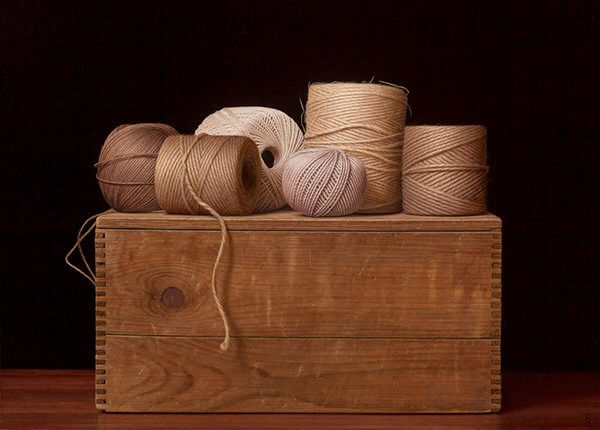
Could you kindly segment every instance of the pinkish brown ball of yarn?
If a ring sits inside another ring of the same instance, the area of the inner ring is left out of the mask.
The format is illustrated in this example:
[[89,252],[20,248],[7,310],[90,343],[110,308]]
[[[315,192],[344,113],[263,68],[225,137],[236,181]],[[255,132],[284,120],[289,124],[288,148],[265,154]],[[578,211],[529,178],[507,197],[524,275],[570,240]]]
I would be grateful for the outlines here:
[[339,216],[348,215],[356,212],[364,200],[366,194],[367,182],[366,170],[361,160],[338,149],[313,149],[299,152],[286,162],[283,175],[283,191],[288,204],[294,209],[308,216],[318,217],[323,216]]
[[154,181],[156,160],[160,149],[166,137],[177,134],[176,130],[167,125],[158,123],[142,123],[144,124],[124,125],[116,127],[107,138],[101,150],[97,166],[97,178],[104,198],[110,207],[122,212],[148,212],[160,209],[155,193]]

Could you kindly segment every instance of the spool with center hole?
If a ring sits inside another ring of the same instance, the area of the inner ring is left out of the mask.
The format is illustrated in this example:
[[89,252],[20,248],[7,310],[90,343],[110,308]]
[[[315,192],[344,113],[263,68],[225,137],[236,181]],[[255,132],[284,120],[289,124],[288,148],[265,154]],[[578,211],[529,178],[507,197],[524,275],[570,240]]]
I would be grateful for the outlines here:
[[286,204],[282,188],[282,178],[284,166],[287,160],[302,147],[303,135],[296,122],[283,112],[275,109],[263,107],[233,107],[222,109],[206,117],[198,127],[195,133],[199,134],[204,133],[212,135],[234,136],[241,135],[250,138],[256,145],[259,151],[261,159],[261,173],[258,202],[255,212],[263,212],[283,208]]

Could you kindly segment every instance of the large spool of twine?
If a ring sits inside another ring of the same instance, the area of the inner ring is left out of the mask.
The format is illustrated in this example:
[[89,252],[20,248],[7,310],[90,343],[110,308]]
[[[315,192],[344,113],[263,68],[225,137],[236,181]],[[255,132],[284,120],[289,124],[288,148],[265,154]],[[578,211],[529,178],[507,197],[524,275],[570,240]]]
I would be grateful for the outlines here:
[[486,128],[478,125],[456,126],[424,126],[408,126],[406,129],[403,159],[403,189],[404,209],[406,213],[418,215],[473,215],[485,213],[487,209],[487,177],[488,167],[486,163]]
[[166,138],[159,153],[156,165],[156,195],[161,208],[169,213],[180,214],[206,214],[210,212],[205,205],[211,206],[219,215],[248,215],[255,209],[258,199],[260,172],[260,161],[256,146],[250,139],[240,136],[178,135]]
[[102,194],[109,206],[121,212],[147,212],[159,209],[154,187],[156,158],[163,142],[166,137],[177,134],[177,131],[168,125],[156,123],[145,123],[132,125],[121,125],[115,128],[107,138],[101,150],[97,166],[97,177]]
[[401,184],[401,172],[403,137],[407,104],[407,94],[405,90],[393,86],[367,83],[321,83],[310,85],[305,116],[306,120],[305,147],[309,148],[320,147],[340,149],[351,155],[358,157],[364,164],[367,176],[367,191],[365,199],[359,210],[360,213],[390,213],[400,211],[402,207]]
[[286,204],[282,189],[282,177],[284,165],[289,158],[302,147],[303,135],[300,129],[293,119],[279,110],[263,107],[234,107],[222,109],[206,117],[196,130],[197,135],[203,133],[214,135],[235,136],[239,135],[248,137],[257,145],[260,154],[262,165],[258,201],[255,212],[262,212],[283,208]]

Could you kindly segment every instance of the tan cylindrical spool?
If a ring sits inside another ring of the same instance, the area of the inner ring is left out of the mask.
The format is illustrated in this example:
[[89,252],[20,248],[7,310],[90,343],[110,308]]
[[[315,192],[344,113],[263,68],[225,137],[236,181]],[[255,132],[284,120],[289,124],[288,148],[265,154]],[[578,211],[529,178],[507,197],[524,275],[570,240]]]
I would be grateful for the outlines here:
[[405,213],[420,215],[473,215],[485,213],[487,209],[486,131],[485,127],[478,125],[454,126],[438,126],[424,125],[406,127],[403,160],[403,204]]
[[231,137],[200,135],[178,135],[167,138],[164,142],[157,159],[155,184],[158,201],[162,209],[169,213],[180,214],[204,214],[208,212],[198,204],[197,199],[213,208],[219,215],[248,215],[255,209],[257,203],[260,177],[260,160],[256,146],[249,138],[236,136]]
[[402,207],[401,162],[404,130],[407,102],[407,93],[402,89],[387,85],[363,83],[329,83],[310,85],[306,110],[306,130],[304,143],[306,148],[318,147],[337,148],[357,157],[363,162],[367,175],[367,192],[358,213],[391,213],[400,211]]

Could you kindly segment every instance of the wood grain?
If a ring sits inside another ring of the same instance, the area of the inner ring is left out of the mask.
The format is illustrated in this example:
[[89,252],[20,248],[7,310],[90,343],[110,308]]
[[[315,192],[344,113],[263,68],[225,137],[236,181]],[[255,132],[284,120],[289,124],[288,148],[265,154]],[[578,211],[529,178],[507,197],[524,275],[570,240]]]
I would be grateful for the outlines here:
[[[297,212],[285,209],[278,211],[247,216],[232,216],[224,217],[229,230],[233,231],[248,230],[267,230],[271,231],[288,230],[299,230],[304,231],[317,230],[321,231],[329,229],[339,231],[477,231],[501,228],[501,219],[491,214],[475,216],[440,217],[432,216],[415,216],[402,213],[382,215],[356,215],[341,217],[328,217],[316,218],[306,217]],[[100,216],[97,220],[97,228],[108,228],[176,230],[218,230],[218,225],[213,217],[207,216],[185,215],[174,215],[158,212],[139,214],[113,212]]]
[[489,370],[491,340],[362,339],[238,338],[226,354],[219,350],[220,338],[141,336],[107,336],[107,354],[111,357],[107,364],[108,385],[106,411],[162,411],[199,412],[213,411],[268,412],[483,412],[490,411]]
[[494,215],[455,218],[409,217],[403,215],[355,217],[315,221],[284,212],[274,215],[232,219],[229,243],[219,273],[219,290],[232,326],[232,349],[223,353],[218,347],[224,330],[210,291],[210,276],[220,237],[211,220],[204,217],[176,217],[161,214],[109,215],[97,232],[97,358],[96,401],[99,408],[114,411],[185,412],[195,411],[296,412],[486,412],[499,410],[501,399],[500,349],[501,291],[501,249],[500,222]]
[[[298,337],[363,337],[478,338],[499,337],[499,309],[490,311],[492,293],[493,272],[492,243],[496,242],[491,232],[249,232],[237,231],[233,233],[219,272],[219,286],[235,336]],[[210,291],[210,276],[219,240],[219,233],[204,231],[163,231],[98,229],[105,237],[105,274],[109,293],[106,297],[106,330],[110,334],[221,336],[224,330]],[[163,291],[176,287],[186,298],[179,307],[167,307],[161,299]]]

